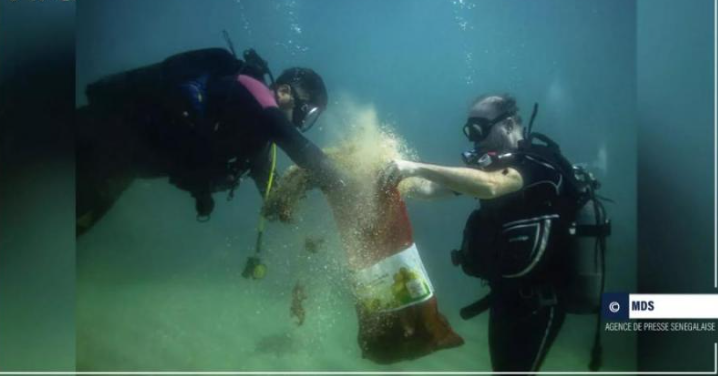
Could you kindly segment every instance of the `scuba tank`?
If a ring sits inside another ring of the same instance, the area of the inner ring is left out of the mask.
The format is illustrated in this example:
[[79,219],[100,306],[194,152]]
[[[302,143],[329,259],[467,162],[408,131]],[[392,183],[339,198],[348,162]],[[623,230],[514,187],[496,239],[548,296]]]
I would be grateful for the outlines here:
[[219,48],[208,48],[189,51],[170,56],[161,62],[105,77],[88,85],[86,89],[86,95],[90,104],[95,105],[102,104],[115,107],[119,102],[162,98],[168,94],[172,95],[174,90],[179,86],[189,82],[199,80],[203,77],[218,77],[241,74],[250,76],[266,84],[265,76],[270,77],[270,84],[274,81],[273,77],[266,61],[252,48],[243,52],[243,60],[238,57],[233,44],[225,29],[223,35],[229,49]]
[[577,180],[582,186],[580,193],[582,198],[578,203],[578,209],[575,215],[575,219],[569,228],[570,240],[569,252],[566,256],[567,260],[567,286],[565,290],[565,300],[567,312],[577,314],[595,314],[599,311],[604,284],[606,240],[611,231],[610,222],[607,218],[605,208],[594,192],[600,187],[599,182],[588,172],[579,166],[574,166],[574,174]]
[[579,166],[574,166],[574,179],[581,185],[580,194],[583,199],[579,203],[575,219],[569,231],[572,236],[570,251],[567,259],[568,273],[567,280],[568,284],[564,291],[566,309],[568,313],[579,314],[596,314],[596,325],[589,369],[594,372],[599,370],[602,364],[601,326],[600,305],[605,286],[605,272],[606,238],[611,234],[611,225],[599,196],[594,192],[601,187],[599,183],[592,174]]
[[159,63],[108,76],[88,85],[86,89],[86,94],[90,105],[115,105],[119,102],[163,98],[175,88],[185,82],[195,80],[203,76],[216,77],[238,73],[245,67],[245,63],[223,48],[210,48],[190,51],[174,55]]

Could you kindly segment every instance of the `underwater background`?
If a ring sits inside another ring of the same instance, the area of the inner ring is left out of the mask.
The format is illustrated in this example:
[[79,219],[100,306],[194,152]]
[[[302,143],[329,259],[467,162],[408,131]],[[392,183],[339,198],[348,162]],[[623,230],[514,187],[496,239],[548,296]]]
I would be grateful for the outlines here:
[[[614,231],[608,242],[606,291],[636,290],[636,2],[620,0],[461,1],[413,0],[385,1],[213,0],[123,1],[78,1],[76,19],[76,105],[85,104],[84,86],[106,75],[153,63],[178,52],[209,47],[225,47],[221,30],[227,29],[238,51],[253,47],[267,60],[275,75],[291,66],[309,66],[321,74],[329,88],[330,110],[307,135],[321,146],[330,146],[368,112],[375,113],[379,123],[391,127],[424,162],[460,166],[460,153],[471,147],[461,131],[469,105],[479,95],[491,92],[515,94],[526,120],[535,101],[541,105],[534,129],[555,138],[571,161],[585,163],[603,183],[601,194],[616,202],[608,205]],[[267,278],[257,282],[240,277],[246,257],[253,252],[260,201],[253,182],[245,180],[232,201],[226,202],[226,193],[215,194],[216,208],[209,223],[197,223],[192,196],[169,185],[166,179],[136,180],[98,224],[77,241],[76,328],[78,371],[383,371],[490,371],[486,314],[463,322],[457,310],[483,296],[489,290],[450,264],[449,251],[459,246],[464,222],[477,203],[466,196],[438,202],[408,201],[415,240],[436,291],[440,309],[467,343],[458,348],[436,352],[421,359],[382,366],[362,359],[356,340],[357,321],[342,265],[343,252],[328,206],[317,192],[304,203],[300,220],[291,225],[269,223],[265,231]],[[596,316],[570,316],[545,362],[542,371],[587,371]],[[636,340],[633,335],[604,333],[604,371],[630,371],[636,368]],[[292,288],[298,280],[307,287],[307,322],[298,328],[289,315]],[[309,254],[303,245],[307,236],[326,238],[324,248]],[[279,171],[291,165],[282,154]]]
[[[645,293],[716,293],[718,288],[718,267],[716,263],[715,222],[716,183],[715,178],[716,127],[715,34],[716,1],[692,1],[679,3],[671,0],[643,0],[638,2],[638,36],[637,67],[639,132],[638,185],[638,245],[638,291]],[[717,333],[649,333],[640,333],[638,340],[638,367],[643,371],[705,371],[715,368],[715,344],[718,340]],[[666,171],[682,171],[680,178],[667,176]]]

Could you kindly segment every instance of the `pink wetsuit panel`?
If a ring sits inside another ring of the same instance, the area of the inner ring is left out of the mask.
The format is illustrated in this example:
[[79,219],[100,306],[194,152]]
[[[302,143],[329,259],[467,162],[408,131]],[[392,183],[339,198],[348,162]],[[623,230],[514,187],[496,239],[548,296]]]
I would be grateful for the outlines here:
[[264,109],[271,107],[278,107],[275,99],[274,94],[265,84],[258,80],[249,76],[245,75],[239,75],[238,80],[254,97],[262,107]]

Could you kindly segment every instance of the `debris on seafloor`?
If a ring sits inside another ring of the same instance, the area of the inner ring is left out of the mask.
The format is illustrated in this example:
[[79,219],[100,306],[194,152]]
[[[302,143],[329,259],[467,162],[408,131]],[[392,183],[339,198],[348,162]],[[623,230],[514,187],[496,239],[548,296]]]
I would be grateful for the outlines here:
[[303,305],[303,301],[307,299],[307,296],[303,285],[298,281],[293,288],[292,297],[292,301],[290,309],[290,316],[297,318],[297,326],[301,326],[304,322],[305,318],[305,311]]
[[305,238],[305,240],[304,247],[306,251],[310,253],[315,254],[322,248],[326,240],[322,237],[309,236]]

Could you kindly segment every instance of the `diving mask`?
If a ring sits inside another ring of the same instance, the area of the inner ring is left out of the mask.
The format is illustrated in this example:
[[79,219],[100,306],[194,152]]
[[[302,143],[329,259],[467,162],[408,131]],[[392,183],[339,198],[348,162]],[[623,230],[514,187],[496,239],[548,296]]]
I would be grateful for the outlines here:
[[309,103],[309,101],[301,99],[294,87],[290,85],[291,90],[295,105],[292,116],[292,122],[301,132],[305,132],[311,128],[316,122],[322,111],[319,107]]
[[505,112],[492,120],[481,117],[469,117],[463,128],[463,131],[466,137],[472,142],[476,143],[484,140],[489,134],[493,126],[508,118],[514,114],[511,112]]

